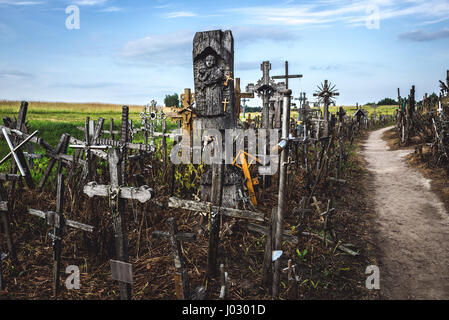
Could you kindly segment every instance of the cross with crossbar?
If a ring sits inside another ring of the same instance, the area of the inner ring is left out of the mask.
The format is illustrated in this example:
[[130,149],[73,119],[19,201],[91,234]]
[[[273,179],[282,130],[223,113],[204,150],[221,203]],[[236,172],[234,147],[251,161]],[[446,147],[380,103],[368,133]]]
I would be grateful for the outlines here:
[[174,278],[175,280],[175,289],[176,295],[179,300],[186,300],[190,299],[190,289],[189,284],[188,271],[185,267],[184,257],[182,253],[180,241],[184,241],[191,242],[196,240],[196,235],[193,233],[179,233],[177,225],[175,218],[171,217],[166,221],[169,232],[155,231],[151,233],[154,238],[166,238],[169,240],[171,247],[174,261],[175,269],[176,269]]
[[49,233],[49,235],[52,239],[53,249],[53,293],[55,297],[58,294],[60,281],[61,257],[62,247],[62,239],[66,226],[77,229],[89,232],[93,232],[94,228],[93,226],[88,225],[74,221],[66,220],[63,213],[64,201],[64,194],[65,190],[64,185],[64,176],[60,173],[57,177],[56,212],[50,211],[46,212],[34,209],[29,209],[28,213],[39,217],[45,219],[47,224],[53,227],[53,233]]

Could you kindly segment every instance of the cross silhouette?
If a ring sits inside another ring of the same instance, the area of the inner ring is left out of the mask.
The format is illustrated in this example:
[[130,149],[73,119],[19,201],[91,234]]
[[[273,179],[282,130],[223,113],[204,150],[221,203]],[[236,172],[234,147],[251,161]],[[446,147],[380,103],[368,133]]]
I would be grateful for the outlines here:
[[299,74],[293,75],[289,75],[288,72],[288,61],[285,61],[285,74],[283,75],[277,76],[273,76],[272,79],[285,79],[286,89],[289,89],[288,84],[289,79],[296,78],[302,78],[303,76]]

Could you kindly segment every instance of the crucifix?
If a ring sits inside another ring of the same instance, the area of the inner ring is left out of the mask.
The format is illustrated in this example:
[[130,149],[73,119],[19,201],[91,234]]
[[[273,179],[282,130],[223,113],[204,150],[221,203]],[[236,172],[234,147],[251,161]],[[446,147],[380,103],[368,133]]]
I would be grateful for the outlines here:
[[[111,211],[113,219],[116,255],[116,260],[126,263],[128,262],[128,248],[126,228],[125,199],[136,200],[142,203],[149,201],[153,196],[153,190],[147,186],[141,186],[140,188],[130,187],[123,187],[124,183],[123,176],[121,172],[122,168],[123,154],[120,149],[114,148],[108,152],[108,158],[110,177],[110,185],[98,185],[94,182],[89,182],[82,191],[90,197],[97,196],[108,197]],[[131,299],[131,284],[119,280],[120,292],[120,296],[122,300],[127,300]]]
[[196,234],[192,233],[179,233],[178,230],[177,223],[175,218],[172,217],[167,219],[168,232],[156,231],[152,232],[152,236],[156,238],[166,238],[169,240],[171,247],[174,261],[175,269],[175,274],[174,278],[175,282],[175,289],[176,295],[179,300],[190,300],[190,291],[189,282],[188,271],[185,266],[184,258],[182,253],[180,240],[181,241],[191,242],[196,240]]
[[55,212],[51,211],[44,212],[39,210],[31,209],[27,210],[29,214],[37,216],[46,220],[47,224],[53,227],[53,233],[48,233],[52,240],[53,250],[53,293],[55,297],[58,294],[60,283],[61,255],[62,249],[62,240],[66,226],[81,230],[88,232],[93,232],[94,228],[95,227],[74,221],[66,220],[63,213],[64,205],[64,194],[65,190],[64,185],[64,174],[59,173],[57,177],[56,209]]
[[282,91],[286,89],[285,83],[275,83],[270,76],[269,73],[271,69],[271,63],[268,61],[263,61],[261,65],[262,74],[262,78],[258,80],[258,81],[255,85],[251,83],[246,86],[246,92],[251,93],[256,92],[259,97],[262,97],[263,102],[262,119],[263,128],[270,129],[269,116],[269,101],[272,94],[277,91]]
[[234,92],[235,96],[235,98],[236,118],[239,119],[240,112],[241,106],[241,100],[243,103],[243,118],[245,118],[245,109],[246,105],[245,104],[250,98],[254,98],[254,93],[241,92],[240,83],[240,78],[236,78],[234,86],[235,86]]
[[285,61],[285,73],[284,75],[274,76],[273,75],[272,79],[285,79],[285,88],[288,89],[289,89],[289,79],[298,78],[302,78],[303,76],[299,74],[289,75],[288,70],[288,61]]

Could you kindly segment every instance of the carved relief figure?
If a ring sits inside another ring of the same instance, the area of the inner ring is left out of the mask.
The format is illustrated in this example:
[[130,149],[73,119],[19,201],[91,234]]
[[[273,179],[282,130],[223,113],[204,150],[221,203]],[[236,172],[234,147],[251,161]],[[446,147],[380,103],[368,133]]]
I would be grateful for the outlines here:
[[222,87],[225,80],[225,73],[223,68],[218,65],[215,56],[210,54],[206,57],[204,62],[200,62],[200,65],[198,71],[198,81],[199,79],[198,87],[203,93],[201,100],[205,102],[207,101],[206,110],[206,115],[220,115],[223,111],[223,106]]

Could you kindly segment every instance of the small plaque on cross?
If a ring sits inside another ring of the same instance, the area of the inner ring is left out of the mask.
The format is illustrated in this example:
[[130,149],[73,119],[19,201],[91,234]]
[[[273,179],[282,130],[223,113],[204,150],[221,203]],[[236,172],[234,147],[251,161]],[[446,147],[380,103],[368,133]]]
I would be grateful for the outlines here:
[[120,261],[114,260],[110,260],[112,279],[118,281],[126,283],[133,284],[132,265],[132,264]]

